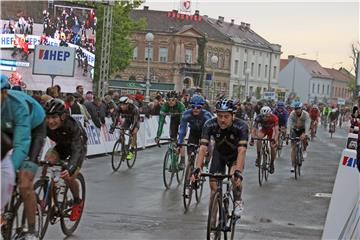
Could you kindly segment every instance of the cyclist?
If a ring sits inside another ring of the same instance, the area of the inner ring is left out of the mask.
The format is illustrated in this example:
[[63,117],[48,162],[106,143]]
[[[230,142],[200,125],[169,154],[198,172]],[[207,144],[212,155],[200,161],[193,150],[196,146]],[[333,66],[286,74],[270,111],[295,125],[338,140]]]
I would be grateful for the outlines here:
[[13,151],[11,159],[15,171],[19,170],[18,175],[18,185],[21,196],[24,202],[24,206],[26,217],[28,224],[28,231],[25,236],[26,239],[36,239],[35,229],[36,197],[33,185],[33,181],[38,167],[37,163],[40,152],[43,146],[46,135],[45,113],[41,105],[32,97],[20,91],[9,90],[10,87],[7,76],[1,74],[1,131],[7,134],[11,139],[13,146]]
[[317,106],[317,105],[314,104],[311,109],[309,113],[311,120],[311,122],[310,127],[314,127],[314,132],[316,136],[317,131],[317,128],[318,120],[320,116],[320,112]]
[[3,210],[6,204],[10,201],[13,189],[13,187],[15,184],[15,174],[14,167],[11,160],[12,156],[12,146],[11,139],[5,133],[1,132],[1,212],[3,212]]
[[[332,106],[331,111],[328,116],[329,124],[333,123],[334,125],[334,130],[335,132],[335,128],[338,120],[339,114],[339,112],[337,108],[334,107],[336,106]],[[330,132],[330,129],[329,130]]]
[[[201,137],[202,129],[206,121],[213,118],[213,114],[203,108],[205,101],[203,97],[199,95],[194,95],[191,99],[189,103],[190,109],[186,110],[183,114],[181,119],[178,137],[178,145],[182,144],[186,135],[187,129],[189,124],[190,131],[188,139],[188,143],[198,144]],[[187,148],[189,156],[194,149],[190,148]],[[179,153],[182,147],[178,147],[178,151]]]
[[130,129],[131,135],[132,135],[131,142],[131,146],[130,151],[129,151],[127,156],[127,160],[131,160],[132,159],[134,155],[134,151],[136,147],[137,139],[137,133],[140,127],[140,114],[138,108],[133,103],[133,101],[126,96],[122,96],[119,100],[119,107],[116,112],[114,118],[114,120],[109,132],[112,134],[113,133],[121,115],[125,118],[125,120],[122,125],[122,127],[126,129]]
[[[288,132],[290,133],[290,137],[292,138],[299,137],[303,143],[303,157],[305,158],[307,157],[307,153],[306,151],[308,143],[308,136],[310,136],[309,132],[310,128],[310,119],[309,115],[302,107],[302,103],[298,101],[294,101],[293,106],[294,110],[291,113],[289,117],[288,126]],[[292,141],[291,147],[292,147],[291,153],[291,157],[292,163],[291,172],[294,172],[295,153],[295,141]]]
[[328,117],[331,111],[331,108],[327,106],[326,105],[323,109],[322,113],[323,123],[324,121],[324,126],[326,129]]
[[62,171],[60,175],[67,183],[71,190],[74,200],[70,217],[68,218],[72,221],[78,220],[81,215],[83,207],[83,202],[79,195],[79,183],[75,180],[80,170],[83,162],[86,156],[87,148],[87,136],[85,131],[79,122],[67,114],[65,109],[64,102],[59,99],[52,99],[45,104],[47,131],[47,135],[49,139],[53,141],[56,145],[48,150],[45,157],[46,160],[54,164],[60,161],[68,161],[67,169]]
[[[228,166],[232,175],[234,200],[235,200],[235,215],[240,216],[243,208],[241,197],[242,183],[242,173],[244,170],[244,166],[248,140],[248,134],[249,130],[247,124],[243,121],[237,118],[234,118],[235,107],[232,100],[224,99],[216,102],[216,112],[217,116],[207,121],[203,127],[201,139],[201,146],[197,158],[197,166],[194,170],[192,177],[192,181],[195,181],[200,174],[201,176],[201,169],[207,150],[207,146],[213,137],[215,142],[210,169],[209,173],[220,173],[224,174],[226,166]],[[215,179],[210,179],[210,187],[213,195],[217,190],[217,184]]]
[[[278,118],[279,129],[283,134],[283,136],[286,136],[287,132],[287,123],[289,114],[285,106],[284,102],[280,101],[279,100],[276,106],[276,107],[273,112]],[[281,147],[283,146],[278,146]]]
[[[266,106],[261,108],[260,113],[255,119],[253,129],[252,127],[250,145],[253,146],[254,144],[254,139],[256,136],[260,139],[263,139],[266,135],[270,139],[272,139],[271,144],[271,150],[270,173],[273,174],[275,169],[274,168],[274,163],[276,156],[276,151],[278,143],[279,125],[279,121],[277,115],[273,114],[270,107]],[[261,161],[261,153],[262,141],[258,139],[256,147],[257,152],[256,165],[258,167]]]
[[[176,91],[171,91],[166,94],[167,99],[167,102],[162,105],[160,109],[159,123],[158,125],[157,134],[155,140],[157,144],[159,143],[159,139],[161,135],[163,130],[163,126],[165,122],[165,118],[166,114],[173,114],[175,113],[177,115],[172,115],[170,119],[170,138],[175,139],[177,138],[178,131],[181,117],[181,115],[185,110],[185,106],[182,102],[178,100],[178,95]],[[185,152],[181,150],[180,156],[181,154],[181,158],[179,166],[180,169],[184,169],[185,161]]]

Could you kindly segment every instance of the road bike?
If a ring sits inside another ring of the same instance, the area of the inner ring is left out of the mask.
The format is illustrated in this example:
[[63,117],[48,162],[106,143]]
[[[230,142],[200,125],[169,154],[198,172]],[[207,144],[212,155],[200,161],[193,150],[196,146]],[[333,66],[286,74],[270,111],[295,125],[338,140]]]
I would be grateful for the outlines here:
[[271,154],[270,149],[271,149],[270,144],[270,142],[274,141],[274,140],[266,138],[262,139],[258,138],[254,138],[254,140],[262,141],[261,154],[261,161],[258,166],[258,181],[260,186],[262,186],[265,178],[265,181],[268,181],[269,174],[270,172]]
[[127,159],[128,154],[130,150],[131,141],[132,139],[132,135],[129,129],[120,127],[116,127],[116,129],[120,129],[120,134],[118,139],[115,143],[113,148],[111,160],[112,166],[113,171],[117,171],[120,167],[123,161],[126,161],[128,168],[132,168],[134,165],[136,160],[137,154],[137,144],[131,151],[133,154],[131,159]]
[[[210,201],[208,218],[207,227],[207,239],[210,240],[217,239],[221,239],[222,232],[225,240],[226,240],[230,231],[230,239],[233,240],[235,236],[235,227],[241,216],[235,216],[234,211],[234,203],[235,201],[232,194],[231,179],[232,175],[215,174],[207,173],[201,173],[201,176],[208,177],[216,179],[217,183],[217,191],[211,196]],[[223,185],[227,186],[226,187],[224,192]],[[223,180],[227,178],[226,182]]]
[[316,120],[312,120],[311,123],[310,128],[311,132],[310,134],[311,140],[312,142],[314,138],[315,138],[317,130],[317,122]]
[[[166,141],[170,141],[168,145],[168,148],[165,154],[163,164],[163,181],[166,189],[170,189],[173,179],[175,175],[178,183],[179,185],[182,181],[184,176],[184,169],[183,169],[179,167],[180,163],[180,159],[176,149],[176,139],[170,138],[160,138],[159,141],[161,140]],[[159,148],[162,145],[158,144]]]
[[332,137],[335,132],[336,119],[335,121],[331,121],[329,127],[330,138],[332,138]]
[[[74,202],[74,198],[69,186],[60,176],[60,172],[67,168],[66,164],[63,162],[56,164],[52,164],[47,161],[41,161],[39,165],[43,166],[40,178],[34,185],[35,191],[40,201],[42,210],[43,224],[40,234],[40,239],[44,238],[46,232],[48,227],[49,223],[53,225],[60,220],[61,229],[64,234],[68,236],[74,233],[80,222],[83,211],[81,211],[79,218],[75,221],[71,221],[70,218],[71,213]],[[85,181],[83,176],[81,173],[77,173],[76,180],[79,185],[79,196],[82,201],[83,206],[84,206],[86,194]]]
[[294,172],[295,180],[296,180],[300,177],[301,173],[301,168],[303,160],[304,162],[303,153],[303,144],[300,138],[298,137],[294,137],[296,138],[289,138],[291,141],[295,143],[295,155],[294,168]]
[[[23,199],[21,197],[19,188],[15,184],[12,194],[10,202],[5,206],[2,212],[1,216],[3,223],[1,226],[1,233],[2,239],[7,240],[20,239],[24,238],[25,234],[27,233],[26,229],[28,229]],[[38,238],[43,225],[42,220],[42,210],[39,199],[36,197],[36,204],[35,227],[35,234]]]
[[194,169],[196,158],[197,151],[199,146],[196,144],[189,143],[191,144],[181,144],[181,146],[186,146],[191,149],[191,151],[188,163],[186,167],[184,180],[183,191],[183,201],[185,210],[185,214],[188,210],[192,199],[192,196],[195,189],[195,195],[196,201],[198,204],[201,200],[202,195],[203,191],[203,185],[205,181],[205,177],[204,176],[200,176],[200,177],[194,184],[190,179]]
[[278,140],[277,153],[278,157],[281,157],[282,150],[285,137],[285,130],[283,129],[279,129]]

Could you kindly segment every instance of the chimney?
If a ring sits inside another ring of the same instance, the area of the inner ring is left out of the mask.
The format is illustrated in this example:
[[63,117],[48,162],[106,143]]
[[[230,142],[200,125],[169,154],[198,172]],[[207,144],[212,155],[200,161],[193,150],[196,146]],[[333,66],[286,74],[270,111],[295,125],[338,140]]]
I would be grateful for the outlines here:
[[245,23],[245,27],[246,29],[250,29],[250,24],[249,23]]
[[143,9],[145,10],[149,10],[149,6],[144,6]]
[[195,14],[193,14],[199,16],[199,10],[195,10]]
[[234,19],[231,19],[231,25],[234,25]]
[[288,59],[289,63],[293,58],[294,60],[294,55],[288,55]]
[[240,24],[241,27],[245,27],[245,22],[241,22],[241,26]]
[[218,19],[219,22],[224,22],[224,17],[223,16],[219,16]]

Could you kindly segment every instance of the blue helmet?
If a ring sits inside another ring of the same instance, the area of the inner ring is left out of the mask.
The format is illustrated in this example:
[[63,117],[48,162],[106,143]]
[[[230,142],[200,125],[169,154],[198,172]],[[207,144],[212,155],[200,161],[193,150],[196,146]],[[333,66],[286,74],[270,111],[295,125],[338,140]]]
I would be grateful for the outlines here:
[[284,102],[282,101],[278,101],[277,104],[277,108],[284,108],[285,106]]
[[190,103],[192,105],[199,106],[203,106],[205,103],[205,101],[203,97],[199,95],[195,95],[191,98]]
[[292,107],[295,108],[302,108],[303,104],[299,101],[295,101],[294,103],[293,101]]
[[235,110],[235,106],[233,105],[233,101],[230,99],[228,99],[224,98],[224,99],[217,101],[216,105],[215,108],[216,106],[216,111],[221,112],[234,112]]
[[1,89],[10,89],[11,87],[8,81],[8,77],[5,75],[1,74]]

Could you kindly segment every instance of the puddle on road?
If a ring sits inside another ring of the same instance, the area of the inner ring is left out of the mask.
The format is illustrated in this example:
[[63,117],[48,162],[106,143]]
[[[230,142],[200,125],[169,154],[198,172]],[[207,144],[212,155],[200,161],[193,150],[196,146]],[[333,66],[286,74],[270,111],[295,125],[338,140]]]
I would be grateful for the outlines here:
[[317,193],[313,196],[320,198],[331,198],[332,194],[330,193]]

